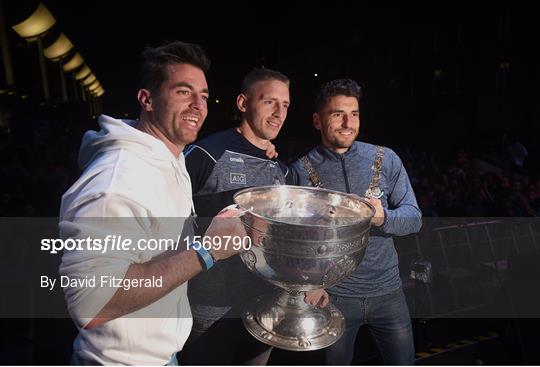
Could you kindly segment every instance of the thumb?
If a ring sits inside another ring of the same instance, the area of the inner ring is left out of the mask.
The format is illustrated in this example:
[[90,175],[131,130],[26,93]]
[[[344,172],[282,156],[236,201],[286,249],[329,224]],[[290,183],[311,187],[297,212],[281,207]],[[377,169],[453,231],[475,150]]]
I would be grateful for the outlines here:
[[237,205],[231,205],[221,210],[216,216],[216,217],[225,218],[239,217],[242,211],[235,206]]

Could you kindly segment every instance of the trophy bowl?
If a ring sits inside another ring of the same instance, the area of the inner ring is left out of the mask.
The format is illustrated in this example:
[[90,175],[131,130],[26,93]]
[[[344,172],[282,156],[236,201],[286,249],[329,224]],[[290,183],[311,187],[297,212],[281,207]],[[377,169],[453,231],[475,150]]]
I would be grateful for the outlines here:
[[304,302],[304,292],[333,286],[354,271],[363,258],[368,242],[371,218],[374,214],[374,208],[367,200],[354,195],[318,188],[281,185],[248,188],[234,194],[234,202],[245,212],[241,220],[251,241],[250,249],[240,254],[242,260],[249,270],[271,283],[283,289],[279,294],[260,296],[247,306],[243,315],[244,325],[253,336],[264,343],[286,350],[301,351],[321,349],[335,343],[343,333],[345,323],[341,312],[330,302],[326,307],[310,306]]

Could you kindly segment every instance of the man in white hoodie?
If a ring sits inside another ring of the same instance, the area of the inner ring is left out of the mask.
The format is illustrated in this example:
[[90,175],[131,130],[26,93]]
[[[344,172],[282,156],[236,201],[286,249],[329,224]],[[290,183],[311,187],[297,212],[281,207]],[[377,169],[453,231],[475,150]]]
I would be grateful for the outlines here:
[[[76,183],[63,195],[60,216],[60,232],[62,239],[88,239],[94,245],[64,252],[60,269],[61,277],[70,283],[64,289],[69,311],[79,330],[73,349],[73,364],[92,364],[162,365],[175,362],[175,353],[180,350],[189,334],[192,323],[186,291],[187,281],[219,260],[230,257],[238,251],[233,247],[212,247],[209,252],[188,236],[190,224],[189,218],[193,210],[191,187],[182,152],[185,145],[194,141],[207,115],[208,88],[205,75],[210,65],[205,53],[198,45],[175,42],[144,50],[141,67],[141,88],[137,95],[141,109],[139,121],[124,121],[101,115],[99,120],[100,132],[90,131],[84,135],[80,151],[79,163],[83,171]],[[211,238],[245,235],[236,210],[225,210],[216,216],[205,235]],[[150,240],[176,239],[174,246],[149,248]],[[108,247],[100,247],[95,244],[104,244],[109,237]]]

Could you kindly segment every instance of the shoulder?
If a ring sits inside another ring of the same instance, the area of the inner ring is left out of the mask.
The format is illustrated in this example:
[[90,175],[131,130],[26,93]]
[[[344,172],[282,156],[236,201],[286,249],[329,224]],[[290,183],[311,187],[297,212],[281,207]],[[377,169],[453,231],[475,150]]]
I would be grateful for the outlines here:
[[306,171],[305,166],[303,162],[304,158],[308,158],[311,162],[316,162],[320,160],[321,156],[319,152],[318,152],[316,148],[312,148],[308,153],[299,157],[295,160],[289,165],[290,169],[295,171],[299,173],[304,172]]
[[302,161],[302,158],[307,157],[311,162],[316,163],[324,160],[325,158],[322,145],[318,145],[320,146],[316,146],[300,157],[295,161],[297,166],[305,167]]
[[301,167],[302,169],[302,163],[301,165],[300,159],[296,159],[296,160],[292,162],[289,166],[290,169],[296,171],[300,170]]
[[395,151],[390,148],[386,147],[383,147],[384,151],[384,162],[385,162],[387,166],[389,166],[394,169],[397,167],[398,168],[402,166],[402,162],[399,156]]
[[[360,141],[355,141],[354,144],[354,148],[356,151],[358,155],[369,157],[375,157],[379,146],[377,145],[364,142]],[[386,150],[389,148],[383,147],[384,152],[386,156]]]
[[323,157],[317,149],[318,148],[314,148],[306,154],[293,161],[289,166],[292,173],[296,176],[302,181],[302,178],[307,178],[309,174],[304,161],[304,157],[308,159],[310,164],[319,165],[324,159]]
[[372,144],[360,141],[356,141],[354,144],[358,154],[364,156],[372,158],[376,158],[379,147],[382,148],[383,156],[383,162],[391,162],[400,161],[400,159],[396,152],[390,148],[385,146]]
[[369,148],[371,152],[374,163],[377,159],[377,155],[379,150],[379,147],[382,148],[383,155],[382,156],[382,168],[383,174],[387,177],[396,177],[401,171],[403,167],[402,161],[396,152],[392,149],[388,147],[382,146],[378,146],[369,144],[370,146]]
[[162,190],[170,187],[170,176],[163,173],[171,172],[169,162],[148,162],[130,151],[119,149],[100,154],[85,170],[77,181],[67,190],[62,199],[63,205],[76,206],[98,199],[110,199],[120,197],[127,201],[140,203],[157,199],[150,197],[159,193],[168,194]]
[[200,154],[201,154],[210,158],[216,163],[223,154],[229,147],[232,141],[236,139],[231,128],[223,131],[212,134],[202,139],[187,147],[184,152],[186,159],[191,159]]

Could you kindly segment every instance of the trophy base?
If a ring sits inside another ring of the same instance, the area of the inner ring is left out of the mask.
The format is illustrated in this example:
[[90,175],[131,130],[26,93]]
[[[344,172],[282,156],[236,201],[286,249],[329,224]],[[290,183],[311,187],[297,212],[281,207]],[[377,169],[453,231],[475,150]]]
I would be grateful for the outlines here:
[[258,297],[253,303],[248,306],[244,312],[243,322],[246,328],[255,338],[264,343],[278,348],[293,351],[310,351],[324,348],[333,344],[342,336],[345,326],[345,321],[341,313],[334,305],[330,304],[323,308],[307,305],[304,301],[304,292],[289,292],[283,291],[279,295],[265,296]]

